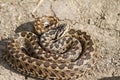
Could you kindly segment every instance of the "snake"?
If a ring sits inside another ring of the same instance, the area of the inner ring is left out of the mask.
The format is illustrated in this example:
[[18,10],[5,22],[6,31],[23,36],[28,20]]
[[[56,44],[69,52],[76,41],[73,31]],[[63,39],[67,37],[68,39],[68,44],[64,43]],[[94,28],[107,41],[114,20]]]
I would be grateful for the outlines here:
[[79,80],[81,72],[86,65],[88,66],[86,67],[93,65],[89,62],[92,60],[94,60],[95,50],[95,45],[91,36],[85,32],[80,31],[82,30],[72,28],[68,30],[66,24],[62,24],[59,19],[53,16],[42,16],[44,17],[39,17],[35,18],[34,23],[34,32],[24,31],[20,32],[15,34],[14,38],[10,39],[10,40],[7,45],[6,48],[7,49],[4,58],[13,69],[25,75],[37,78],[41,80]]

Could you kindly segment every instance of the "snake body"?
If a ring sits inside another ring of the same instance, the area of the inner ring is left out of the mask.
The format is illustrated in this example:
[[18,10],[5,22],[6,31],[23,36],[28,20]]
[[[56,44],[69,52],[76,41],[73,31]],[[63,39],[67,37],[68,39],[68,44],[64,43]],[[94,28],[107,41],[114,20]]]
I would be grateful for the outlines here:
[[54,80],[76,80],[79,78],[80,74],[80,68],[87,64],[90,60],[94,58],[95,51],[95,47],[93,41],[90,36],[85,32],[81,32],[81,30],[77,30],[73,29],[68,30],[67,33],[64,34],[65,30],[66,30],[66,26],[62,24],[59,24],[59,20],[55,17],[49,16],[45,16],[41,18],[36,18],[34,24],[35,29],[35,33],[25,31],[17,33],[13,39],[11,39],[7,46],[7,52],[5,56],[5,60],[10,64],[10,66],[19,72],[20,72],[23,74],[42,79],[47,80],[47,79]]

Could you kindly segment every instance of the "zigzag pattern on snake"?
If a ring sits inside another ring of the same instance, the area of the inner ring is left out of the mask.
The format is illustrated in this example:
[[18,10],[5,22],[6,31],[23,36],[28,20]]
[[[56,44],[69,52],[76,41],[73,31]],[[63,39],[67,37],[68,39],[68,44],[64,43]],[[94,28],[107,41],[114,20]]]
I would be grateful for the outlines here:
[[80,71],[81,69],[79,68],[83,67],[88,64],[91,59],[94,59],[95,49],[94,43],[90,36],[85,32],[81,32],[81,30],[71,29],[70,29],[66,32],[67,27],[66,26],[65,24],[59,24],[59,20],[55,17],[51,16],[44,16],[40,18],[36,18],[34,22],[35,32],[35,33],[25,31],[17,33],[13,39],[11,40],[10,41],[7,46],[7,52],[5,55],[5,59],[9,64],[10,66],[19,72],[20,72],[23,74],[42,79],[47,80],[47,79],[54,80],[75,80],[79,79]]

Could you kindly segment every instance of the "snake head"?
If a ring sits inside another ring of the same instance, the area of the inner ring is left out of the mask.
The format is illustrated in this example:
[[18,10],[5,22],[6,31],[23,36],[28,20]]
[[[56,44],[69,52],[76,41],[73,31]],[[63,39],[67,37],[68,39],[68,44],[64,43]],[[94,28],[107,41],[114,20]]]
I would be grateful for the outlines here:
[[44,16],[40,18],[39,17],[35,19],[34,26],[35,30],[38,35],[40,35],[45,32],[46,32],[51,29],[57,27],[58,23],[58,18],[51,16]]

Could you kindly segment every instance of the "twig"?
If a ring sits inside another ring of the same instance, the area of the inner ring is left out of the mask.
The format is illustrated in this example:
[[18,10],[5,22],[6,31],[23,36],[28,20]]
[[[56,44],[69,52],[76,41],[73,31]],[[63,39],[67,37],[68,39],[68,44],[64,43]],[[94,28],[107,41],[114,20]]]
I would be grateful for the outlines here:
[[31,13],[32,17],[35,18],[37,17],[34,15],[35,10],[36,11],[43,1],[44,0],[40,0],[38,4]]

